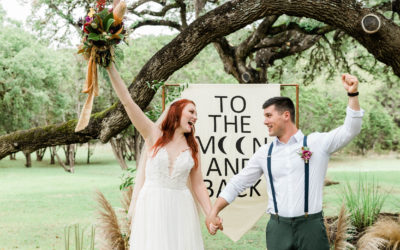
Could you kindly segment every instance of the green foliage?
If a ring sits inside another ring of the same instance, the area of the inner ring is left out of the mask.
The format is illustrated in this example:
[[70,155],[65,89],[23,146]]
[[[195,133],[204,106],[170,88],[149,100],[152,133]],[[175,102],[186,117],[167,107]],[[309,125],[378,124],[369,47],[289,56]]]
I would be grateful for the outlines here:
[[128,168],[128,169],[124,171],[123,176],[122,174],[121,179],[122,183],[120,184],[119,188],[121,191],[131,186],[134,186],[134,182],[136,174],[136,168]]
[[398,129],[395,125],[392,118],[389,115],[383,108],[377,105],[371,105],[364,116],[363,120],[362,131],[359,136],[354,139],[354,143],[359,152],[365,154],[369,150],[373,150],[379,152],[383,150],[390,150],[395,149],[396,143],[398,143]]
[[298,20],[299,26],[309,32],[313,30],[314,29],[325,26],[325,24],[316,20],[309,18],[300,18],[300,20]]
[[348,181],[343,189],[343,197],[345,200],[347,208],[350,214],[352,225],[356,227],[357,231],[360,232],[367,227],[372,225],[376,220],[379,214],[388,195],[387,193],[381,193],[379,187],[378,183],[373,179],[369,180],[366,175],[360,175],[357,185],[351,185]]
[[0,73],[0,132],[9,132],[20,129],[25,129],[30,128],[32,124],[39,125],[46,125],[50,120],[55,121],[60,120],[65,114],[66,105],[69,105],[65,84],[70,78],[70,68],[68,60],[72,58],[70,54],[65,54],[62,50],[57,51],[46,47],[36,41],[34,37],[21,29],[16,28],[4,27],[0,32],[0,39],[5,42],[1,43],[0,48],[0,66],[3,70]]
[[74,234],[75,250],[80,250],[87,249],[94,250],[95,234],[95,228],[92,224],[91,229],[91,233],[89,239],[89,246],[85,248],[84,247],[84,237],[85,239],[84,233],[84,229],[80,229],[80,228],[79,224],[73,224],[75,225],[71,225],[64,228],[64,232],[65,250],[67,250],[71,249],[70,246],[70,239],[71,231],[73,228]]

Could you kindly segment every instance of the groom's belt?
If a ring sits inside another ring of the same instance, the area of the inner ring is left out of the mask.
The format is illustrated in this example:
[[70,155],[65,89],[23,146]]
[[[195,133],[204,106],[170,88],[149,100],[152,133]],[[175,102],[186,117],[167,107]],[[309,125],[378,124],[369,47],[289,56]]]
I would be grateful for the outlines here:
[[323,213],[322,211],[314,214],[308,214],[308,216],[302,215],[303,216],[289,217],[284,217],[279,215],[271,214],[271,215],[270,219],[289,223],[302,221],[311,220],[317,218],[323,218]]

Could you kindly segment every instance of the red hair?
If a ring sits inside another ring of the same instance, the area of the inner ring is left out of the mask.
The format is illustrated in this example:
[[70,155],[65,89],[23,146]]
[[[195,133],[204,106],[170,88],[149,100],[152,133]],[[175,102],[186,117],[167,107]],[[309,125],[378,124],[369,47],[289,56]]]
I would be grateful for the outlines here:
[[[172,139],[176,129],[180,126],[180,123],[183,109],[187,104],[191,103],[194,105],[196,104],[192,101],[187,99],[182,99],[171,104],[171,105],[166,117],[163,121],[161,126],[162,135],[151,148],[155,150],[153,156],[155,156],[159,149],[169,143]],[[197,168],[199,164],[197,156],[198,150],[198,145],[194,136],[194,130],[193,127],[190,133],[184,133],[187,143],[190,148],[192,152],[192,157],[194,161],[194,167]]]

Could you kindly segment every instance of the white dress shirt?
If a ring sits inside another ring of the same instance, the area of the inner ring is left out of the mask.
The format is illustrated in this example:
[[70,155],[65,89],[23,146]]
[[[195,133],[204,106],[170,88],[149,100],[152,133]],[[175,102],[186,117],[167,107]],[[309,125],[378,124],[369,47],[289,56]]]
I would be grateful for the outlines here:
[[[304,177],[304,161],[298,153],[301,149],[303,145],[303,133],[299,129],[296,134],[292,136],[286,144],[281,142],[276,137],[273,141],[274,144],[271,156],[271,170],[276,197],[279,216],[292,217],[304,215],[304,194],[305,190]],[[309,214],[319,213],[322,209],[324,179],[326,174],[328,162],[331,154],[345,146],[360,132],[364,110],[354,111],[348,107],[345,120],[343,125],[329,132],[322,133],[316,132],[308,135],[307,142],[309,148],[312,153],[309,170]],[[220,196],[230,203],[241,193],[247,188],[251,186],[264,174],[267,182],[268,196],[268,202],[267,213],[275,214],[273,203],[273,199],[267,169],[267,159],[270,142],[259,148],[257,152],[252,156],[245,168],[236,175],[230,179],[229,183],[221,193]]]

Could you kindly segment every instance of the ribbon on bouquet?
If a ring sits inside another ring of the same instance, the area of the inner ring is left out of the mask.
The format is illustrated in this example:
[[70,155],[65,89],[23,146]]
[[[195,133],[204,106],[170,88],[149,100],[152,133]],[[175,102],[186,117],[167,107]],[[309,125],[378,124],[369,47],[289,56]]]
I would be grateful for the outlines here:
[[94,97],[99,95],[98,79],[97,68],[97,64],[95,58],[97,54],[97,47],[93,46],[91,49],[90,57],[88,61],[88,64],[86,80],[83,91],[81,92],[89,94],[83,108],[75,130],[77,132],[82,130],[88,125],[93,105]]

